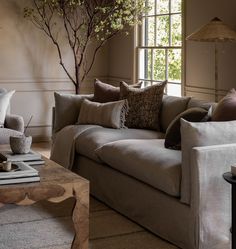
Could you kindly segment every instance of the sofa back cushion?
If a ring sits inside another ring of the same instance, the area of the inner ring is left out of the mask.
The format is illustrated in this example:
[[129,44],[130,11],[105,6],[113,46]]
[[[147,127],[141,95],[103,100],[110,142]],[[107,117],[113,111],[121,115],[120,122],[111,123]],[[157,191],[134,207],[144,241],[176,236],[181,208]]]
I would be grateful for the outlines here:
[[217,104],[214,102],[212,102],[204,100],[200,100],[196,98],[191,98],[189,102],[188,103],[187,109],[198,107],[201,108],[208,110],[212,107],[210,106],[213,106]]
[[64,94],[56,92],[54,93],[55,103],[55,109],[53,127],[53,132],[57,132],[66,126],[75,124],[77,121],[80,110],[81,105],[84,99],[88,99],[92,100],[93,99],[93,95],[85,95],[65,94]]
[[193,147],[197,147],[214,145],[225,144],[236,143],[236,121],[220,122],[213,122],[193,123],[186,121],[182,119],[181,122],[181,137],[182,159],[182,171],[181,194],[181,201],[188,204],[190,203],[191,184],[191,152]]
[[177,97],[165,95],[164,94],[163,98],[161,110],[161,130],[162,132],[166,132],[167,129],[170,124],[175,118],[178,115],[186,110],[187,108],[188,103],[190,99],[190,97]]

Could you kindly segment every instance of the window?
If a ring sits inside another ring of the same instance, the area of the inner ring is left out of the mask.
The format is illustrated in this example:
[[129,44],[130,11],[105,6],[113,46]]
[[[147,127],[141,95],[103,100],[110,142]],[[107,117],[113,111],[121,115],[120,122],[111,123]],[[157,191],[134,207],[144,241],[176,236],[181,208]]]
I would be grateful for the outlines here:
[[139,35],[138,58],[138,79],[145,82],[145,86],[157,83],[167,79],[168,83],[166,89],[166,93],[170,95],[181,96],[181,86],[182,64],[182,0],[147,0],[147,5],[151,7],[148,13],[143,18]]

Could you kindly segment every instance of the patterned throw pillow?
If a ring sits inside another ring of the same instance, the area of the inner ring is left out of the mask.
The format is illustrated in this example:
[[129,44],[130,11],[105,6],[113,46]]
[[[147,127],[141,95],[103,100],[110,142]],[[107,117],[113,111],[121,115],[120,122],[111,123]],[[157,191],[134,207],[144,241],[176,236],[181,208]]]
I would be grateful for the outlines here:
[[159,118],[159,114],[162,102],[163,93],[167,82],[165,80],[164,82],[151,86],[142,89],[138,89],[130,88],[125,82],[121,82],[120,87],[120,99],[127,99],[129,106],[129,110],[128,114],[126,118],[126,126],[130,128],[142,128],[160,130]]

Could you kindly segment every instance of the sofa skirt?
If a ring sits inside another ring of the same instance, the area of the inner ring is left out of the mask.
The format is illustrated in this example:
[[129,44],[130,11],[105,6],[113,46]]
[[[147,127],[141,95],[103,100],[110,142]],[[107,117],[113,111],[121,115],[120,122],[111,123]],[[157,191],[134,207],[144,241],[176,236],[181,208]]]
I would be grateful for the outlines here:
[[90,182],[91,195],[92,195],[112,208],[117,211],[146,228],[157,235],[184,249],[196,249],[197,247],[195,243],[195,233],[194,220],[191,214],[190,206],[181,203],[178,198],[172,197],[150,186],[105,165],[97,163],[83,156],[76,156],[76,157],[73,169],[76,173],[89,180]]

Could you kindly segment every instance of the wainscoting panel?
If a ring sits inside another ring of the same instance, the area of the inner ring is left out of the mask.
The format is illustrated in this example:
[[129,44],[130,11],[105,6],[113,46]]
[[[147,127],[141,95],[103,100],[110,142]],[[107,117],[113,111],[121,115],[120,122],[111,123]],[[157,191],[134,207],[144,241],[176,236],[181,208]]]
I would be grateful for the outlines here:
[[[54,103],[54,93],[55,91],[63,93],[74,93],[74,86],[68,79],[64,78],[57,79],[55,78],[33,79],[13,79],[0,79],[0,88],[5,88],[8,90],[16,90],[16,92],[13,96],[11,102],[11,113],[21,115],[24,119],[26,125],[32,114],[33,118],[26,133],[32,135],[34,141],[49,141],[51,137],[52,108],[55,104]],[[86,81],[81,88],[81,93],[85,94],[93,92],[93,85],[94,77],[89,77]],[[105,81],[107,78],[103,76],[98,77]]]

